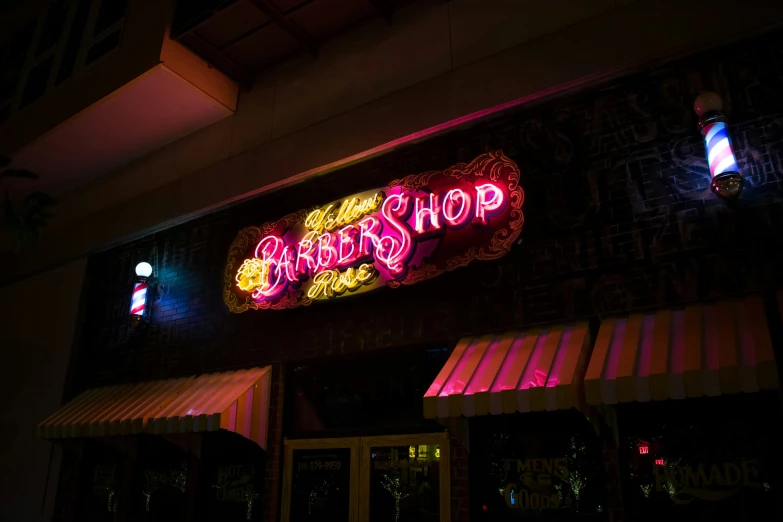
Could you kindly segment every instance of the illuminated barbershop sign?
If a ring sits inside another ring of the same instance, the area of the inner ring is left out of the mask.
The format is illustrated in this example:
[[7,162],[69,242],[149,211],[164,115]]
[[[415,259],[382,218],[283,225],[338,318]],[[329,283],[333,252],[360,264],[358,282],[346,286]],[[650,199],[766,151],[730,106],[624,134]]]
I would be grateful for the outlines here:
[[277,221],[241,230],[230,247],[224,277],[224,299],[230,310],[237,313],[250,309],[282,309],[308,305],[315,301],[364,292],[385,286],[394,287],[416,283],[466,265],[473,260],[491,260],[505,255],[519,236],[524,220],[522,210],[524,195],[519,183],[519,168],[499,150],[482,155],[468,163],[461,163],[443,171],[435,171],[404,177],[383,188],[360,193],[323,206],[290,214]]

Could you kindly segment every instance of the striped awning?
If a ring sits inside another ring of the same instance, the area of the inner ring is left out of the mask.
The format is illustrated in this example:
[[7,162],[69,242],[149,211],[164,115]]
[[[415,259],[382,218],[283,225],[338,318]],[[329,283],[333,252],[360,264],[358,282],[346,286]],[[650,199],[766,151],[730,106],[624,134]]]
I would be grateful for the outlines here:
[[585,378],[585,391],[588,404],[593,405],[720,395],[778,388],[779,381],[763,304],[761,297],[748,297],[654,312],[607,319],[602,322]]
[[544,329],[534,329],[463,338],[458,344],[443,368],[424,396],[424,414],[426,418],[465,416],[576,408],[581,402],[581,386],[588,354],[589,339],[587,322],[570,325],[560,325]]
[[161,434],[214,431],[222,429],[237,433],[259,444],[262,448],[266,448],[271,367],[265,367],[180,378],[98,388],[85,391],[38,425],[38,437],[51,439],[121,435],[142,433]]

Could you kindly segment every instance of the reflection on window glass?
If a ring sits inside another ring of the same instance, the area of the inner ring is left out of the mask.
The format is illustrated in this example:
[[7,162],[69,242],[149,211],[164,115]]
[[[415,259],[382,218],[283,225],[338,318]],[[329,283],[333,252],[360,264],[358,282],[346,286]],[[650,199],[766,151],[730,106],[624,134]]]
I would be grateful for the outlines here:
[[448,358],[448,350],[437,350],[404,349],[370,354],[364,353],[347,357],[340,357],[326,363],[299,366],[291,369],[287,378],[287,409],[293,413],[287,420],[287,430],[292,436],[309,437],[332,429],[381,432],[387,427],[390,431],[405,426],[415,427],[417,433],[429,428],[434,432],[441,428],[436,422],[425,423],[422,409],[421,390],[429,387]]
[[96,19],[94,30],[94,35],[96,35],[103,31],[113,24],[119,21],[124,17],[127,7],[127,0],[102,0]]
[[[624,491],[626,509],[633,514],[635,520],[648,521],[665,519],[673,522],[678,521],[730,519],[737,522],[766,519],[783,519],[778,500],[781,483],[780,464],[776,449],[775,415],[780,415],[778,406],[771,402],[764,409],[761,394],[750,394],[745,397],[730,397],[671,402],[665,406],[660,404],[638,405],[636,409],[625,408],[620,411],[624,463]],[[779,517],[770,516],[778,510]]]
[[440,520],[440,445],[410,445],[408,446],[380,447],[371,447],[370,488],[370,521],[375,522],[434,522]]
[[349,516],[350,488],[350,466],[351,450],[347,448],[333,449],[293,450],[290,513],[291,522],[332,520],[336,522],[347,521]]
[[471,429],[471,459],[470,476],[472,520],[484,521],[539,520],[555,521],[573,520],[576,515],[582,520],[603,520],[606,484],[603,469],[601,444],[590,426],[581,414],[566,412],[546,412],[545,417],[530,413],[472,420]]
[[2,63],[0,63],[0,99],[4,99],[13,95],[19,82],[20,75],[24,65],[28,48],[32,40],[35,28],[34,23],[30,23],[16,34],[4,45],[0,54],[2,57]]
[[54,56],[49,57],[31,69],[28,75],[26,84],[22,95],[21,104],[22,107],[26,106],[42,96],[46,91],[47,85],[53,64]]
[[36,57],[49,49],[59,41],[61,37],[64,24],[68,13],[69,3],[65,0],[58,0],[50,5],[40,35],[36,52]]
[[107,36],[97,43],[95,44],[88,50],[85,61],[85,65],[88,65],[118,47],[120,41],[122,30],[118,28],[118,30]]
[[91,0],[79,0],[69,34],[55,83],[57,86],[72,75],[75,65],[86,24],[89,15]]

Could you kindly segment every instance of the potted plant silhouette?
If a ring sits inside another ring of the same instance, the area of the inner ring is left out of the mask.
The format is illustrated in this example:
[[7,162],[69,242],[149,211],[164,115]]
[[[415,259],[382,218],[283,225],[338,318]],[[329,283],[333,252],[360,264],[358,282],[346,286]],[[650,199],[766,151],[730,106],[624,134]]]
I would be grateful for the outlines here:
[[14,252],[18,253],[27,245],[39,241],[41,229],[47,226],[47,220],[53,216],[48,210],[57,202],[48,194],[41,191],[33,191],[20,200],[13,199],[7,181],[12,178],[18,178],[30,180],[36,180],[40,177],[30,170],[24,169],[9,168],[11,161],[8,157],[0,156],[0,182],[4,184],[3,190],[4,196],[2,214],[2,223],[10,234]]

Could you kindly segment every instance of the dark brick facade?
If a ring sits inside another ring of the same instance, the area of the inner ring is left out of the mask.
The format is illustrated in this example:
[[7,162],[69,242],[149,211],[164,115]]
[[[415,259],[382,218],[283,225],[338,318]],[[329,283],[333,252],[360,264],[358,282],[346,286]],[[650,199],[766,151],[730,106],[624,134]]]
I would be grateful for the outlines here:
[[[80,331],[70,375],[70,394],[95,385],[134,379],[150,379],[255,365],[276,364],[396,346],[454,343],[464,334],[578,318],[596,319],[625,311],[781,287],[783,252],[779,240],[783,214],[783,32],[697,55],[605,85],[510,112],[210,215],[93,256],[89,262]],[[240,228],[278,219],[287,213],[382,185],[404,175],[443,168],[500,148],[520,166],[525,197],[525,225],[520,243],[503,259],[470,266],[408,288],[384,290],[290,311],[251,311],[238,315],[229,314],[221,298],[223,270],[227,248]],[[731,209],[711,195],[704,151],[691,105],[699,90],[715,90],[723,96],[740,168],[747,181],[742,203]],[[151,328],[129,333],[126,324],[134,265],[143,259],[153,264],[155,283]],[[453,443],[454,521],[467,519],[467,500],[456,493],[468,489],[464,450],[456,439]],[[270,438],[270,480],[280,465],[282,382],[276,377]]]
[[451,456],[450,460],[451,472],[451,520],[454,522],[465,522],[469,520],[470,507],[469,498],[469,459],[468,450],[460,437],[452,435],[450,438],[450,448]]

